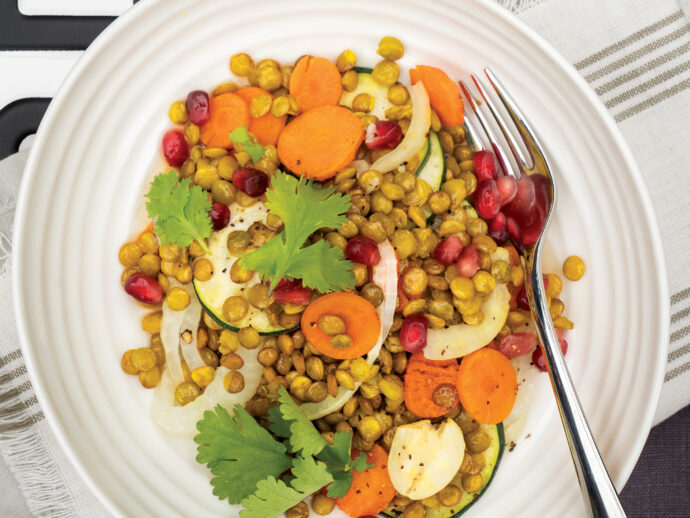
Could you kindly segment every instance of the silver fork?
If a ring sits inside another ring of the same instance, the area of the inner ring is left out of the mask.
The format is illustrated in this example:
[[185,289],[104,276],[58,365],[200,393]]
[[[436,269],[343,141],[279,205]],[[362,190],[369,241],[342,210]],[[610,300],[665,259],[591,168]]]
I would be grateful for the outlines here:
[[[469,110],[475,114],[490,143],[505,174],[518,178],[523,174],[541,174],[547,179],[550,190],[550,201],[544,225],[534,245],[525,247],[515,243],[521,249],[524,259],[523,266],[525,273],[526,289],[532,313],[535,319],[538,338],[543,347],[547,367],[589,517],[626,517],[591,433],[564,360],[554,326],[551,319],[541,272],[542,268],[542,251],[545,238],[554,210],[557,197],[556,185],[544,153],[533,130],[512,98],[492,71],[486,67],[484,71],[491,87],[495,92],[512,120],[515,129],[521,136],[529,156],[527,160],[509,128],[508,124],[489,94],[483,81],[475,75],[470,76],[475,86],[504,137],[518,167],[516,171],[508,154],[494,132],[486,114],[478,106],[479,100],[475,98],[464,81],[460,82]],[[483,149],[481,137],[470,120],[466,119],[467,134],[478,149]]]

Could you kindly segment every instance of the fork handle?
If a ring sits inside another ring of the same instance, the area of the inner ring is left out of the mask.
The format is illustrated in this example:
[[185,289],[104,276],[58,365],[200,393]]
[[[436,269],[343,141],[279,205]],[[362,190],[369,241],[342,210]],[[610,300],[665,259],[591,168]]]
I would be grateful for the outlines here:
[[543,347],[547,368],[576,471],[589,516],[596,518],[617,517],[625,518],[625,514],[597,447],[579,401],[562,353],[557,335],[551,319],[541,273],[541,253],[530,258],[538,264],[525,264],[528,296],[536,324],[538,338]]

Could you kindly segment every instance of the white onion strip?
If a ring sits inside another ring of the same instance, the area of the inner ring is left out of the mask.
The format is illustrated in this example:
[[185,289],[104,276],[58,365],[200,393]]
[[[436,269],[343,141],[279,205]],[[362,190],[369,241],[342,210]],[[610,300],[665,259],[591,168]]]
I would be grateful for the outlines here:
[[[193,370],[206,365],[199,353],[197,346],[197,337],[202,308],[197,296],[190,282],[189,284],[180,286],[190,294],[190,303],[184,311],[185,314],[179,331],[180,335],[180,350],[185,361],[190,370]],[[184,337],[185,333],[189,331],[191,334],[191,340],[188,344]]]
[[431,120],[431,109],[428,95],[422,82],[420,81],[410,87],[411,93],[412,115],[409,127],[402,141],[394,149],[377,160],[371,165],[371,169],[384,173],[395,170],[402,164],[411,160],[419,151],[428,137]]
[[[384,297],[382,302],[377,309],[381,325],[380,332],[377,342],[367,355],[367,361],[371,366],[377,358],[392,326],[397,300],[397,286],[398,282],[397,259],[394,249],[388,240],[378,244],[381,257],[379,264],[373,267],[372,276],[372,282],[382,288]],[[336,397],[330,396],[320,403],[305,403],[300,406],[311,420],[322,417],[338,410],[349,400],[361,384],[358,381],[355,385],[355,390],[348,390],[340,386]]]

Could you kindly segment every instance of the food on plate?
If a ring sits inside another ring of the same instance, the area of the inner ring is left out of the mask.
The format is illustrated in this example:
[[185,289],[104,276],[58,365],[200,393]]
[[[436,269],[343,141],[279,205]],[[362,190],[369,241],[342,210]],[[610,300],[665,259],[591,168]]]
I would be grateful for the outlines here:
[[[398,62],[405,50],[399,39],[386,35],[376,51],[383,59],[372,68],[358,67],[355,52],[348,49],[334,59],[306,54],[291,65],[238,53],[230,59],[230,71],[240,80],[221,84],[211,91],[195,90],[171,105],[168,115],[174,126],[162,136],[161,150],[168,167],[153,177],[143,198],[151,224],[119,249],[124,292],[145,309],[140,325],[149,336],[148,346],[137,344],[122,353],[121,368],[153,392],[152,418],[170,435],[195,438],[199,463],[209,466],[215,496],[241,506],[241,518],[301,517],[328,514],[336,508],[355,518],[382,513],[407,518],[449,518],[465,510],[483,493],[497,469],[504,447],[503,423],[511,414],[521,391],[515,362],[531,359],[538,370],[547,368],[532,327],[519,249],[534,242],[543,223],[548,194],[540,177],[503,177],[493,153],[473,150],[465,136],[463,104],[458,85],[445,70],[422,63],[409,70],[411,84],[406,84]],[[564,314],[562,277],[550,272],[543,279],[563,353],[568,345],[564,333],[574,325]],[[584,261],[573,255],[563,263],[564,278],[577,281],[584,273]]]

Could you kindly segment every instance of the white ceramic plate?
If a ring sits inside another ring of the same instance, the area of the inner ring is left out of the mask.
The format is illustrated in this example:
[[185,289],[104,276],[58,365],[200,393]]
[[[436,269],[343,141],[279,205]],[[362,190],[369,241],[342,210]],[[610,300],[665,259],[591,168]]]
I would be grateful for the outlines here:
[[[459,77],[490,64],[499,73],[546,143],[559,181],[560,201],[551,235],[547,270],[557,271],[564,257],[575,252],[585,258],[589,270],[581,282],[564,287],[567,312],[578,328],[570,337],[569,366],[605,461],[619,490],[631,473],[648,433],[660,390],[668,329],[668,300],[660,242],[651,206],[636,166],[611,119],[583,81],[550,47],[515,19],[489,2],[401,0],[314,0],[243,2],[220,0],[152,0],[142,2],[111,25],[81,58],[44,118],[25,173],[17,217],[14,272],[17,314],[25,356],[40,402],[62,445],[89,485],[115,514],[133,516],[225,516],[238,514],[212,496],[208,472],[194,461],[195,449],[192,440],[168,438],[150,419],[151,394],[119,369],[121,352],[146,343],[139,325],[140,311],[121,290],[117,249],[143,224],[142,199],[167,121],[168,105],[192,89],[229,81],[228,58],[237,51],[291,62],[306,52],[333,58],[344,48],[353,48],[362,64],[375,64],[378,38],[391,33],[403,39],[407,49],[403,64],[434,64]],[[539,377],[525,432],[531,434],[505,456],[494,482],[469,516],[576,516],[584,514],[579,490],[545,375]]]

